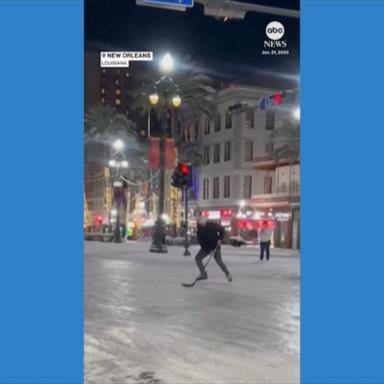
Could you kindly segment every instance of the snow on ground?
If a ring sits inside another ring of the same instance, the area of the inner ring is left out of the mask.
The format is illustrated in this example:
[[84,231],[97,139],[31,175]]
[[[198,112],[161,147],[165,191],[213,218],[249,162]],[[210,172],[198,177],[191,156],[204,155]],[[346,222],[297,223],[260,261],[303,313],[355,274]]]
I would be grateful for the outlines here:
[[[169,254],[148,253],[149,244],[132,242],[125,244],[85,242],[85,383],[90,384],[130,383],[141,384],[218,384],[222,383],[247,384],[271,383],[276,384],[299,383],[299,328],[300,322],[299,293],[299,258],[295,251],[272,249],[269,263],[258,261],[258,248],[252,247],[236,248],[224,245],[222,254],[235,280],[229,283],[213,259],[208,265],[208,281],[198,282],[194,288],[183,288],[180,283],[193,281],[197,274],[193,257],[184,257],[182,247],[169,247]],[[197,252],[198,247],[192,247],[192,255]]]

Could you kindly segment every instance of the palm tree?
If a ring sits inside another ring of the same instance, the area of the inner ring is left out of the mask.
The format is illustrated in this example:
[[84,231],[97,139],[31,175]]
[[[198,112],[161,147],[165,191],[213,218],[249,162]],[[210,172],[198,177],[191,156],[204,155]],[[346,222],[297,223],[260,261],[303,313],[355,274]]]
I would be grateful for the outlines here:
[[123,140],[126,146],[127,150],[131,150],[136,151],[140,149],[134,123],[128,119],[125,115],[117,112],[117,110],[109,105],[105,106],[99,105],[90,109],[85,115],[85,124],[84,135],[86,158],[89,161],[105,162],[110,155],[111,144],[117,137]]
[[97,180],[104,179],[104,169],[111,157],[112,153],[112,143],[118,138],[125,143],[124,154],[129,162],[129,168],[124,170],[122,174],[125,178],[133,183],[137,183],[145,178],[144,174],[146,157],[146,144],[139,142],[134,123],[125,116],[109,105],[99,105],[89,109],[85,115],[84,139],[85,149],[85,159],[86,165],[85,169],[86,179],[94,192],[100,196],[103,192],[97,189]]
[[[182,106],[178,109],[172,109],[171,116],[172,133],[177,143],[180,144],[182,133],[191,126],[198,124],[202,116],[210,117],[214,115],[216,108],[213,98],[215,90],[212,86],[212,80],[207,76],[187,71],[179,74],[174,77],[174,82],[177,86],[179,90],[179,94],[182,100]],[[143,83],[133,94],[132,110],[141,110],[142,115],[148,115],[153,107],[150,106],[148,99],[153,89],[153,85]],[[168,106],[161,104],[155,108],[158,120],[161,120],[162,115],[168,112]],[[182,128],[179,134],[177,127]]]

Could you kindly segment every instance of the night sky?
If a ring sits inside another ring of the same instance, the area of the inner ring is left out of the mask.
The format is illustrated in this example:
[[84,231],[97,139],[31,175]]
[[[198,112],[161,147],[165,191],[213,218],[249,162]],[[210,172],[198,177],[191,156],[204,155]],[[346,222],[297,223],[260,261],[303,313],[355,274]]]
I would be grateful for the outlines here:
[[[167,52],[175,56],[178,61],[222,81],[273,87],[288,88],[297,86],[299,70],[299,19],[248,12],[244,20],[231,20],[224,22],[209,16],[204,16],[202,5],[198,4],[184,12],[137,6],[134,0],[85,0],[85,46],[87,50],[106,50],[153,51],[155,56]],[[275,20],[282,22],[285,27],[285,38],[290,52],[290,56],[261,56],[267,23]],[[299,9],[299,1],[285,0],[260,0],[253,3],[295,9]],[[154,64],[140,62],[129,65],[138,80],[145,75],[145,67]]]

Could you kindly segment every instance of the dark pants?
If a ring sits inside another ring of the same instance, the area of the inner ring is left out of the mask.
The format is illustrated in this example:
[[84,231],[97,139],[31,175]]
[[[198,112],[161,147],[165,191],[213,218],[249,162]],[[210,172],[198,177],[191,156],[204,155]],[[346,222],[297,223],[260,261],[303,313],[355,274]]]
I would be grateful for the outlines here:
[[[204,272],[204,266],[202,261],[206,256],[210,254],[211,251],[207,250],[205,250],[201,248],[195,258],[196,263],[202,275]],[[221,257],[221,249],[219,246],[214,253],[214,258],[216,262],[225,274],[228,276],[229,272]]]
[[260,242],[260,260],[263,260],[264,256],[264,252],[266,252],[266,259],[269,260],[270,254],[270,241],[266,241],[268,242]]

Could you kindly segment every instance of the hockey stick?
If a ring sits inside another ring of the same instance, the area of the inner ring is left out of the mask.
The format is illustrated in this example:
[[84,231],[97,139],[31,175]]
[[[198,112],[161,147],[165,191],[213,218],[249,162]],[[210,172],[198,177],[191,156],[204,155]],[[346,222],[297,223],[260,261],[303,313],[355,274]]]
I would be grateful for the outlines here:
[[[191,283],[180,283],[185,287],[193,287],[199,279],[200,275],[199,276],[195,278],[195,280]],[[216,252],[217,248],[214,249],[214,250],[210,252],[210,255],[205,265],[204,266],[204,273],[205,271],[207,266],[215,252]]]

